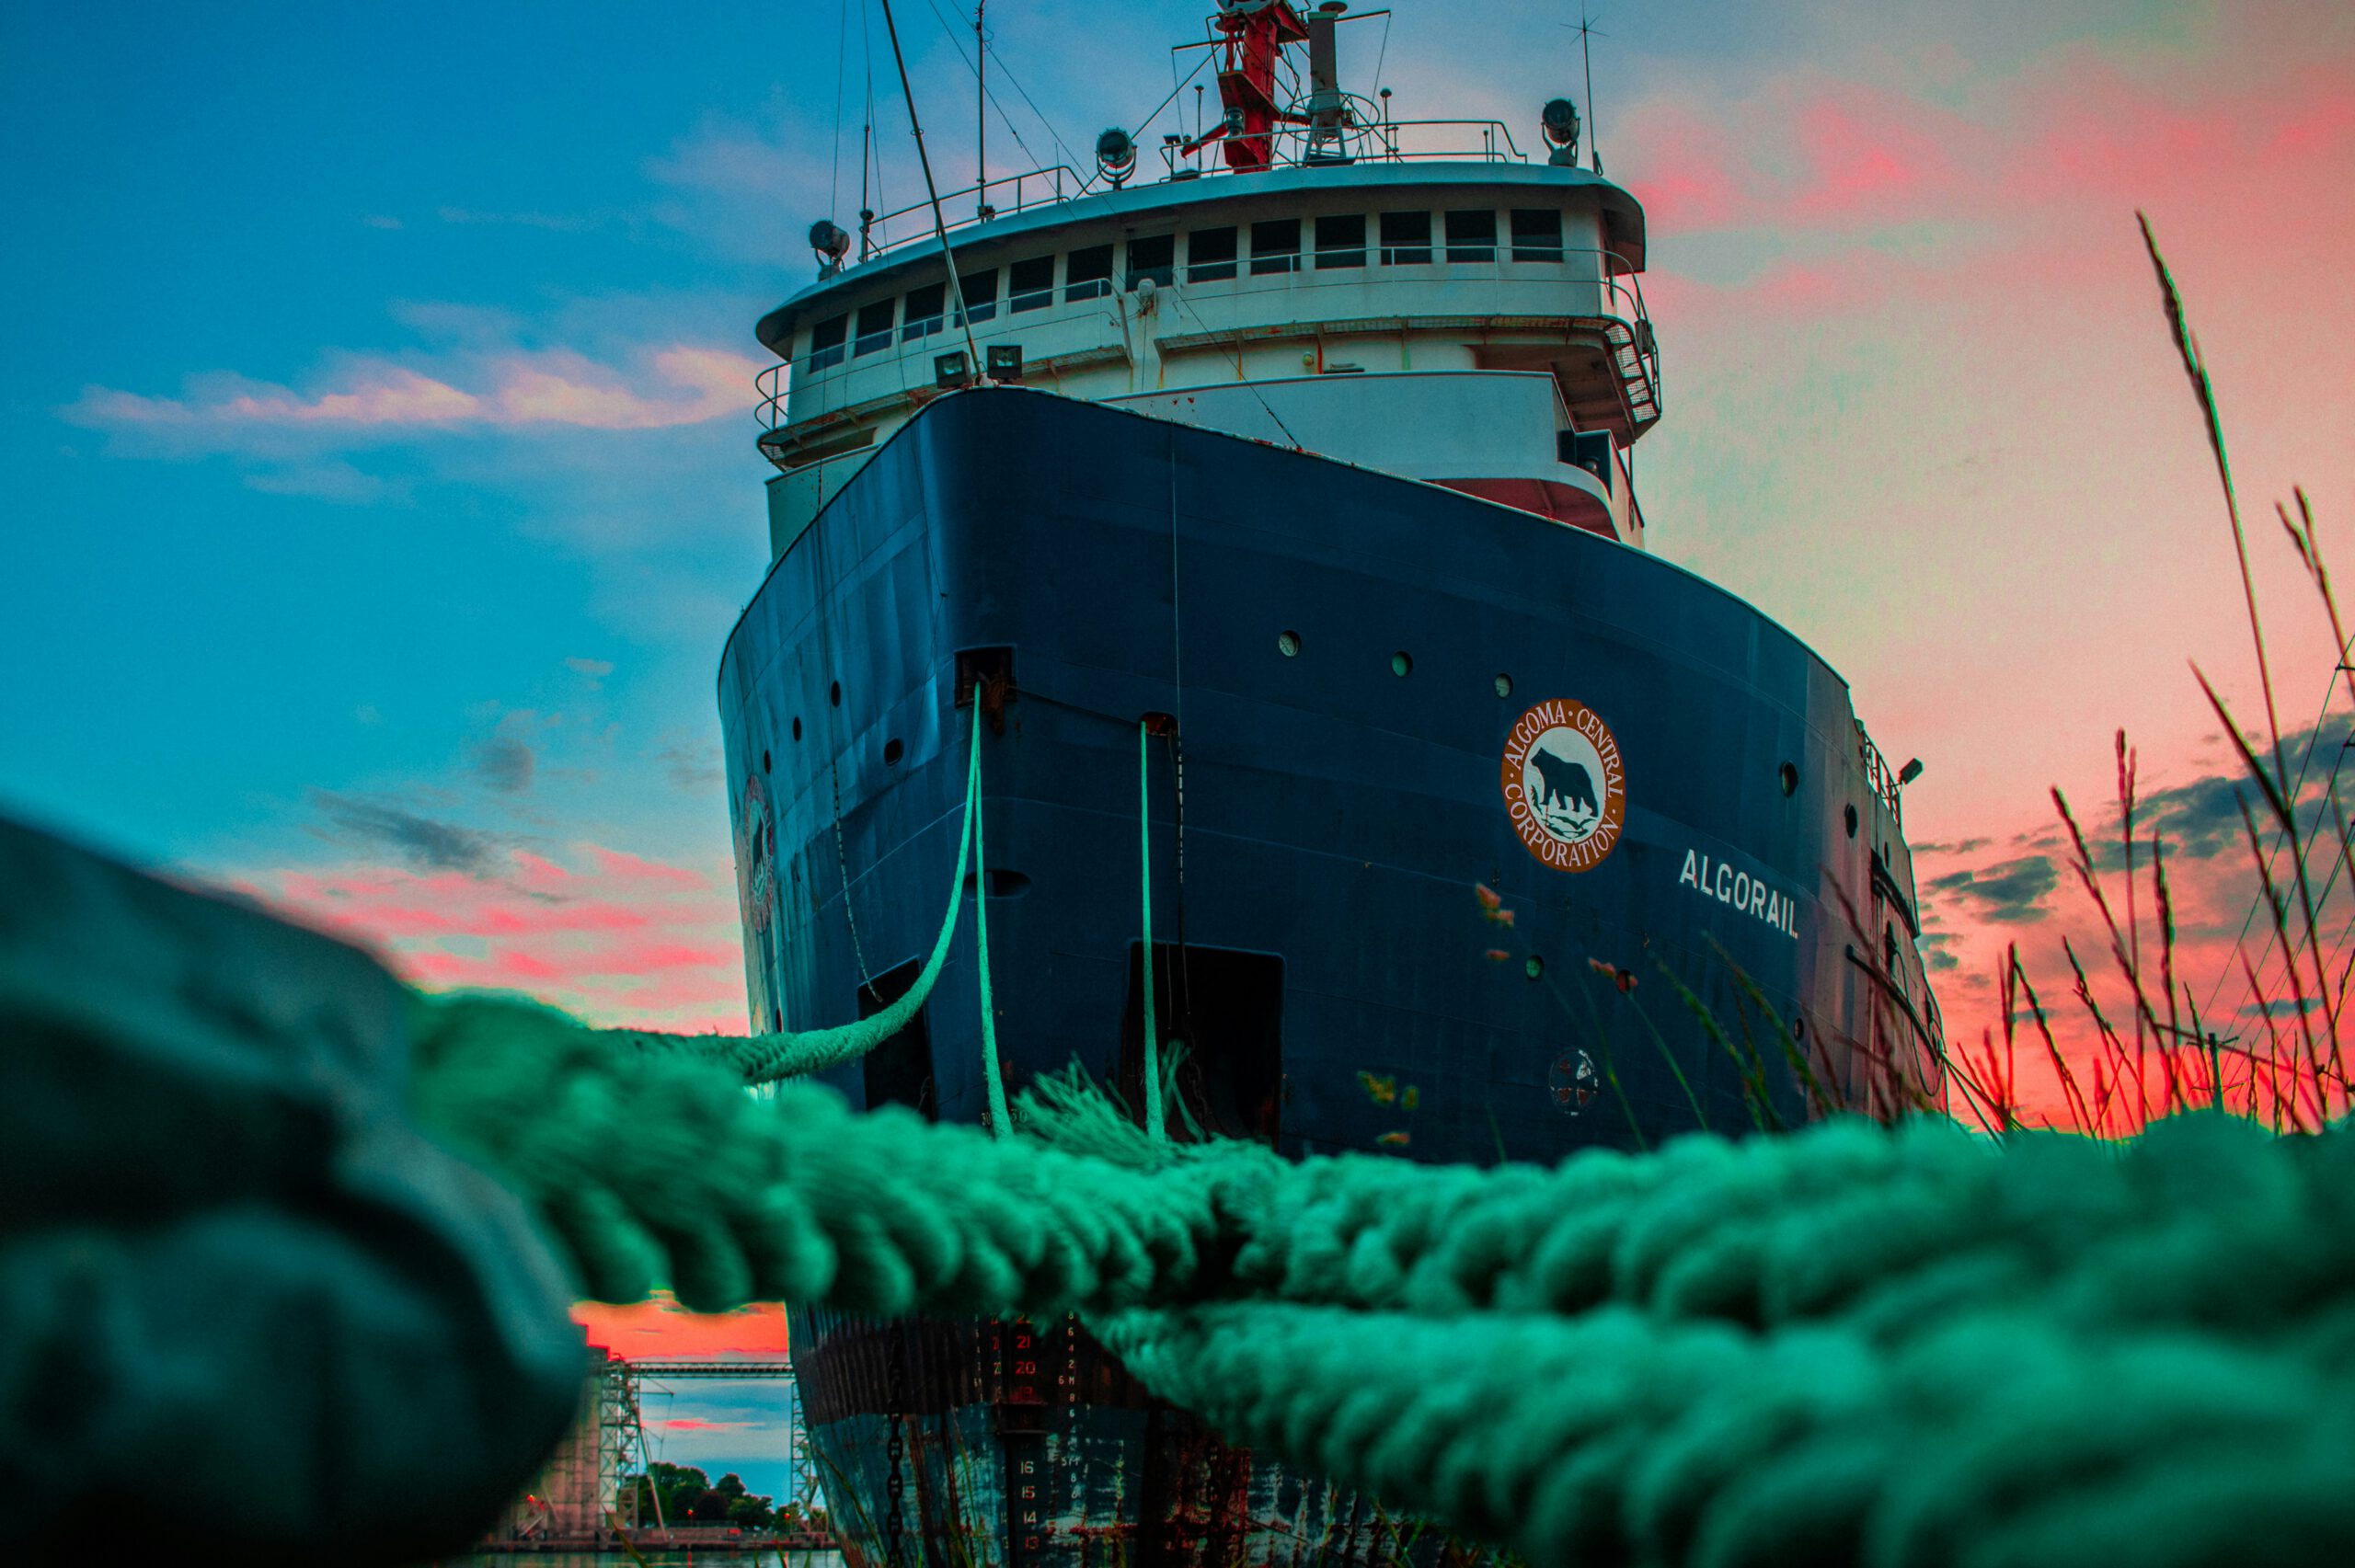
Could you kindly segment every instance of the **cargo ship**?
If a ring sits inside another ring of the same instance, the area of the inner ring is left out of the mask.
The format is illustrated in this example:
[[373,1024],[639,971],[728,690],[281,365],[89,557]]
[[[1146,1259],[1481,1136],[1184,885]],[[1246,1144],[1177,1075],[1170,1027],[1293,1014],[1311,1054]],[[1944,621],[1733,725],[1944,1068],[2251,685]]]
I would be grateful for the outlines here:
[[[874,1014],[914,985],[951,898],[973,749],[985,854],[964,884],[987,914],[991,1019],[1009,1088],[1074,1066],[1140,1106],[1147,1059],[1174,1061],[1167,1135],[1259,1139],[1292,1158],[1354,1152],[1435,1162],[1553,1162],[1585,1147],[1646,1148],[1700,1126],[1735,1135],[1844,1109],[1885,1114],[1941,1093],[1900,790],[1833,669],[1756,607],[1648,551],[1635,447],[1664,414],[1660,348],[1644,303],[1645,212],[1580,147],[1575,101],[1545,103],[1523,135],[1503,121],[1407,120],[1340,81],[1341,5],[1225,0],[1201,39],[1216,105],[1191,134],[1104,133],[1094,169],[1027,170],[890,215],[811,227],[819,276],[759,321],[771,568],[726,643],[718,680],[754,1030],[812,1028]],[[1243,1448],[1149,1397],[1075,1321],[864,1321],[805,1310],[791,1327],[815,1469],[851,1553],[878,1565],[1434,1562],[1444,1533]],[[970,915],[923,1006],[896,1036],[824,1077],[854,1103],[970,1124],[987,1117],[979,957]]]

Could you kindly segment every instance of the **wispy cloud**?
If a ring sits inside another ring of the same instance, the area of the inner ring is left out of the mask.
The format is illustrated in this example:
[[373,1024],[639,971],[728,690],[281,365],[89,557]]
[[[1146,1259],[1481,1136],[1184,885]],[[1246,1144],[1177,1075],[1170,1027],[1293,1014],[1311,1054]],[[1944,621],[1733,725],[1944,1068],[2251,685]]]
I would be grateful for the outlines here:
[[2043,901],[2058,887],[2059,876],[2055,863],[2046,856],[2027,856],[1977,868],[1968,868],[1940,876],[1927,884],[1929,893],[1967,902],[1980,919],[2007,924],[2041,921],[2048,912]]
[[503,841],[502,835],[419,814],[395,804],[327,791],[315,791],[310,798],[327,824],[329,836],[393,854],[406,864],[426,872],[451,871],[472,876],[485,875]]
[[441,368],[431,373],[377,355],[350,358],[306,392],[224,373],[192,376],[178,397],[92,386],[63,415],[75,423],[117,431],[178,434],[189,451],[238,450],[247,432],[307,431],[334,440],[367,441],[393,433],[488,428],[572,427],[611,431],[666,429],[738,413],[753,406],[752,379],[762,366],[748,356],[712,347],[672,345],[652,350],[636,369],[601,363],[569,351],[513,352]]

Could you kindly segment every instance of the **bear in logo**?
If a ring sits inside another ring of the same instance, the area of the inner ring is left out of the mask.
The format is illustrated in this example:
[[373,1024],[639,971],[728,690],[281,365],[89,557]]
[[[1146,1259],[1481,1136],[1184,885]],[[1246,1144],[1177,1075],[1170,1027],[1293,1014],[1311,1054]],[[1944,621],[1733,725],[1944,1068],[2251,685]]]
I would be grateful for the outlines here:
[[1567,799],[1571,811],[1593,815],[1598,809],[1591,778],[1584,766],[1540,749],[1533,749],[1529,756],[1540,774],[1544,794],[1536,803],[1541,809],[1552,807],[1557,800]]

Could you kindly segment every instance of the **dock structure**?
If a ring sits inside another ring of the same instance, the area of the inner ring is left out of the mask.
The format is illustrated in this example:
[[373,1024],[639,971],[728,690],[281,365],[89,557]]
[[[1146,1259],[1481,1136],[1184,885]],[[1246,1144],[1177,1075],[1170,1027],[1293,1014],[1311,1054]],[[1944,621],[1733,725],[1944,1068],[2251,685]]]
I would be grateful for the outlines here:
[[788,1384],[787,1453],[789,1489],[782,1502],[810,1503],[819,1493],[789,1359],[699,1360],[652,1358],[634,1361],[592,1349],[585,1365],[580,1407],[575,1424],[534,1480],[511,1502],[480,1549],[488,1551],[531,1552],[609,1548],[619,1535],[637,1546],[831,1550],[834,1541],[822,1532],[748,1531],[727,1526],[681,1524],[641,1516],[638,1490],[625,1482],[646,1472],[652,1459],[641,1402],[641,1389],[687,1380],[783,1380]]

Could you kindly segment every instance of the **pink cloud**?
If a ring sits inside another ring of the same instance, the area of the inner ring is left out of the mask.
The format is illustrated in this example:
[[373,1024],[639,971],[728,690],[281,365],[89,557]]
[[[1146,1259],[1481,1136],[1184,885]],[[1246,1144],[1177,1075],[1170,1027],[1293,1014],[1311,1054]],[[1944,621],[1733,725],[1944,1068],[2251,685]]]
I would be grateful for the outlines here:
[[752,379],[763,366],[747,356],[712,348],[672,344],[649,355],[646,371],[636,376],[570,352],[508,353],[462,362],[436,376],[381,358],[362,356],[344,364],[321,389],[308,394],[231,376],[194,377],[178,399],[93,386],[65,414],[77,423],[113,429],[175,429],[193,435],[242,429],[428,430],[436,429],[566,427],[614,430],[652,429],[691,424],[742,411],[755,405]]
[[590,843],[580,846],[606,880],[616,883],[670,887],[690,891],[699,890],[708,885],[706,879],[687,868],[666,865],[623,852]]
[[699,1417],[683,1416],[661,1418],[649,1424],[669,1431],[718,1432],[746,1429],[754,1424],[743,1422],[713,1421]]
[[[1617,140],[1627,184],[1647,204],[1656,235],[1749,235],[1764,256],[1805,257],[1808,265],[1852,258],[1867,269],[1928,283],[1931,298],[1960,282],[1985,290],[2115,280],[2093,261],[2095,212],[2128,223],[2138,206],[2165,218],[2177,209],[2279,240],[2294,234],[2337,247],[2355,246],[2355,204],[2311,200],[2311,192],[2343,186],[2355,152],[2355,60],[2322,58],[2233,93],[2197,76],[2199,62],[2183,63],[2177,75],[2129,73],[2088,48],[2070,48],[1979,94],[1969,112],[1815,72],[1795,73],[1733,99],[1660,96],[1630,109]],[[1777,305],[1780,279],[1754,272],[1761,305]]]
[[509,850],[481,876],[370,864],[263,871],[240,879],[257,897],[325,930],[385,948],[394,967],[431,989],[523,990],[595,1023],[741,1034],[746,1026],[741,935],[730,876],[723,870],[702,871],[603,846],[583,844],[569,865],[523,850]]

